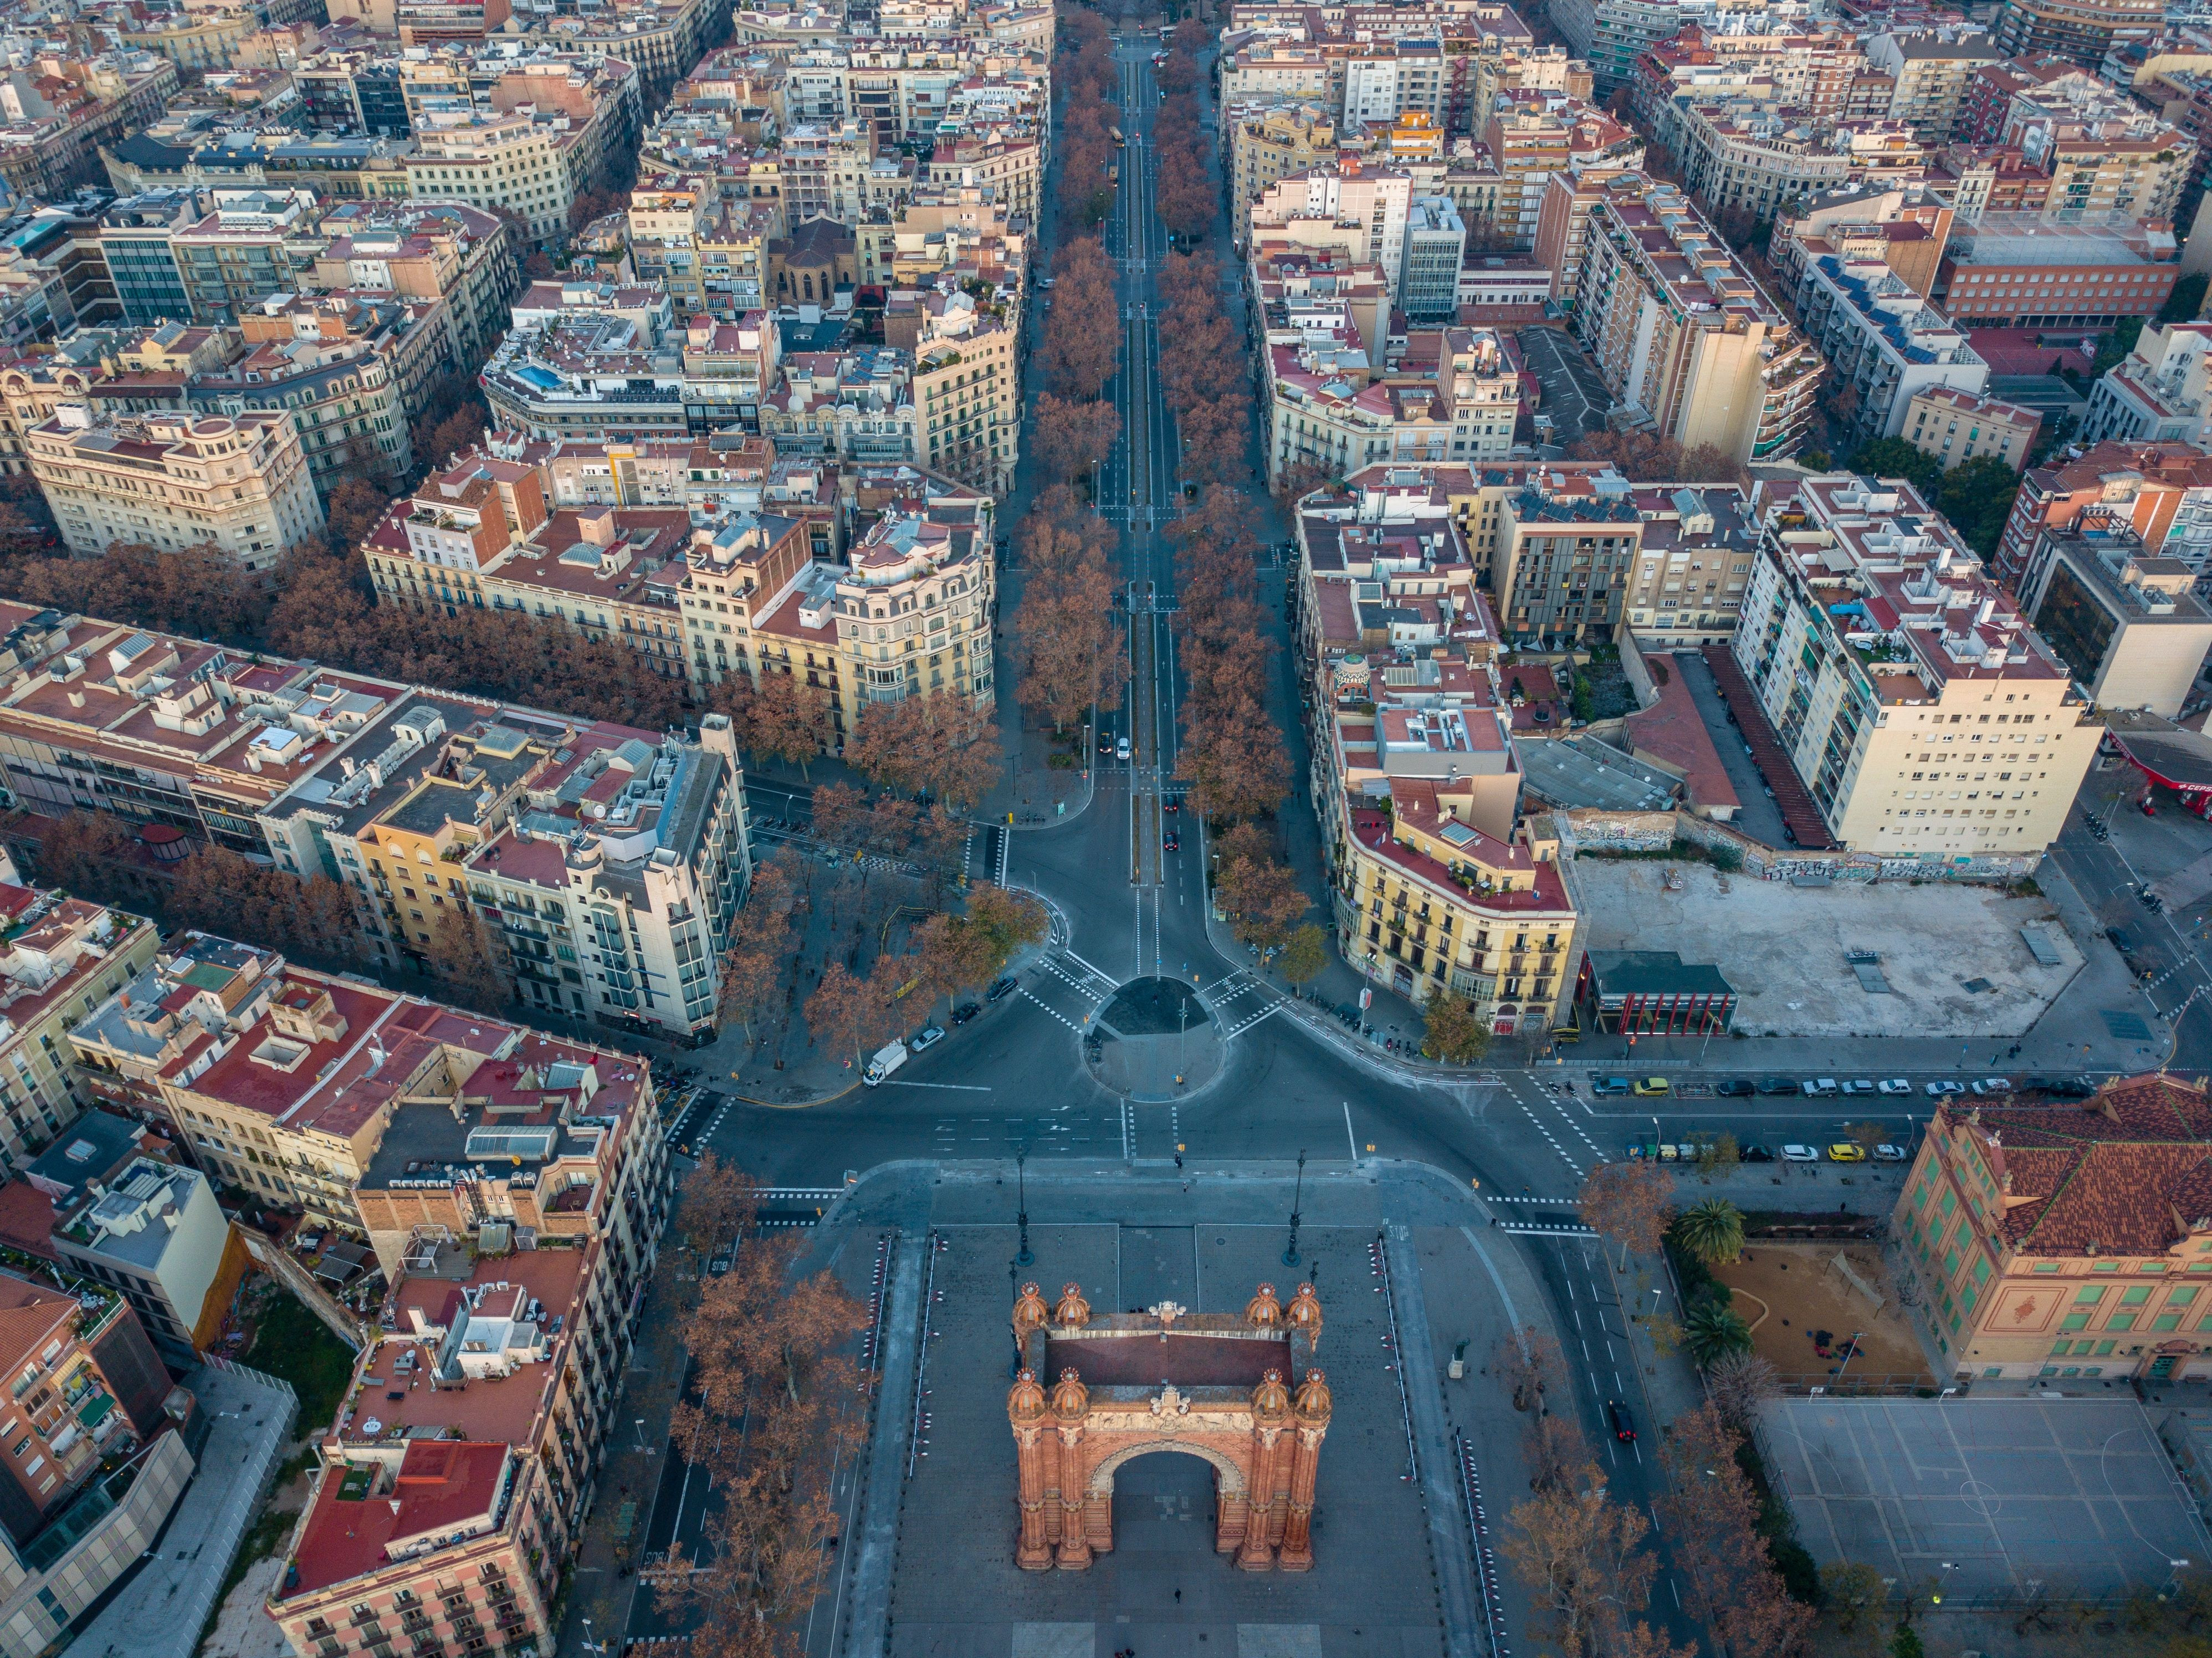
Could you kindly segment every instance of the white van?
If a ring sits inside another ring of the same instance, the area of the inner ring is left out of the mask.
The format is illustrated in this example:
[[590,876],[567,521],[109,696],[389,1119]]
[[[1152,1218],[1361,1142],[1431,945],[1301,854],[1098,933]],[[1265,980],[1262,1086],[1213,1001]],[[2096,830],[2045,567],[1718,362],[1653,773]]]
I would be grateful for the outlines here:
[[868,1062],[862,1077],[863,1084],[872,1087],[878,1084],[902,1065],[908,1056],[908,1051],[903,1041],[894,1041],[878,1051]]

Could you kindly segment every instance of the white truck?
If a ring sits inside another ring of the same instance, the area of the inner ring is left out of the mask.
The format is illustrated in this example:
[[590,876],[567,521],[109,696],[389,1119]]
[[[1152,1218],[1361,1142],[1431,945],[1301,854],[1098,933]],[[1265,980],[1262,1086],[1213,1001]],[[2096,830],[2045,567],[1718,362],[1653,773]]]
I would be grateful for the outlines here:
[[878,1084],[902,1065],[908,1056],[908,1051],[903,1041],[894,1041],[878,1051],[869,1060],[863,1072],[862,1083],[872,1087]]

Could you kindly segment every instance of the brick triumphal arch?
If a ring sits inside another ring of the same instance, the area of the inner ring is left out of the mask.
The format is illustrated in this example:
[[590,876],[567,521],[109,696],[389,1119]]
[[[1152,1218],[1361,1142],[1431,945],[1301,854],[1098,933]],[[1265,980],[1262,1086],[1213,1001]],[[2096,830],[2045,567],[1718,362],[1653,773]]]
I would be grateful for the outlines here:
[[[1312,1565],[1310,1526],[1318,1460],[1333,1405],[1322,1371],[1313,1366],[1323,1318],[1311,1284],[1301,1284],[1288,1307],[1263,1283],[1243,1315],[1190,1315],[1170,1301],[1138,1314],[1095,1317],[1073,1283],[1050,1308],[1035,1284],[1025,1284],[1012,1315],[1023,1363],[1007,1402],[1019,1463],[1018,1563],[1026,1570],[1080,1570],[1113,1546],[1112,1497],[1115,1471],[1136,1456],[1168,1450],[1200,1457],[1216,1471],[1217,1549],[1246,1570],[1303,1570]],[[1056,1377],[1048,1393],[1039,1376]]]

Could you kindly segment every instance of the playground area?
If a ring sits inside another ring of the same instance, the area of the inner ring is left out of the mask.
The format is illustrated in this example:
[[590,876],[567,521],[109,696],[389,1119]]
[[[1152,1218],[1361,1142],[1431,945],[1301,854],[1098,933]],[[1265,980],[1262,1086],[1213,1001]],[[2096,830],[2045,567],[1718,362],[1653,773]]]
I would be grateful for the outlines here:
[[1732,1291],[1735,1309],[1753,1328],[1754,1351],[1771,1363],[1786,1382],[1824,1386],[1850,1351],[1847,1376],[1905,1381],[1917,1376],[1931,1386],[1921,1346],[1875,1246],[1838,1242],[1776,1242],[1751,1241],[1737,1262],[1712,1267],[1713,1276]]

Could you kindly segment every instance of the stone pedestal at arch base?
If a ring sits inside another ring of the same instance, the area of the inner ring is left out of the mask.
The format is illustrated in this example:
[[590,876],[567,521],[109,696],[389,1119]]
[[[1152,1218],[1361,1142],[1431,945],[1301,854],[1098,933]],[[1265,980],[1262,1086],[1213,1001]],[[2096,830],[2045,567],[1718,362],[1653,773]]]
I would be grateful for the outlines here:
[[[1310,1524],[1320,1450],[1332,1406],[1321,1371],[1305,1367],[1319,1326],[1318,1308],[1304,1323],[1285,1319],[1266,1285],[1246,1315],[1188,1318],[1170,1303],[1149,1314],[1091,1319],[1080,1303],[1055,1310],[1084,1321],[1031,1325],[1023,1345],[1028,1363],[1008,1394],[1008,1410],[1018,1462],[1017,1563],[1025,1570],[1082,1570],[1114,1546],[1112,1499],[1116,1470],[1135,1457],[1168,1451],[1199,1456],[1216,1475],[1216,1550],[1247,1570],[1306,1570],[1313,1564]],[[1257,1385],[1127,1384],[1103,1378],[1180,1370],[1198,1375],[1258,1371]],[[1059,1368],[1048,1397],[1040,1379],[1048,1363]],[[1035,1319],[1032,1301],[1017,1326]],[[1302,1374],[1294,1396],[1285,1380]],[[1086,1385],[1085,1368],[1101,1381]]]

